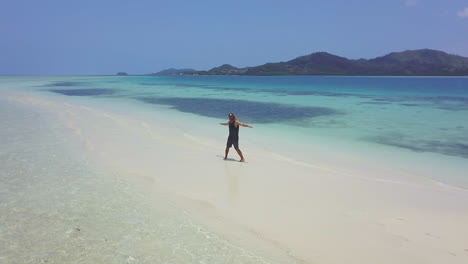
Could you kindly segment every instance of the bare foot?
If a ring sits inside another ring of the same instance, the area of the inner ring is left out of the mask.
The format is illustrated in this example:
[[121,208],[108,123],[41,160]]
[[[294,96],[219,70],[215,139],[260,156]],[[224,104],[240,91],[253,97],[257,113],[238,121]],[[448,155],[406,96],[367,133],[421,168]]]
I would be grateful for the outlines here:
[[238,162],[245,162],[245,159],[242,159]]
[[228,159],[226,158],[228,157],[224,157],[224,160]]

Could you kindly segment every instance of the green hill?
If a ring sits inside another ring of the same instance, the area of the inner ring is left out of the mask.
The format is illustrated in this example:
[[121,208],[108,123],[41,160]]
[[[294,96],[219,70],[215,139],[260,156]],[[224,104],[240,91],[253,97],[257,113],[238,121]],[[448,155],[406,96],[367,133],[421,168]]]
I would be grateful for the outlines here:
[[253,67],[239,68],[226,64],[207,71],[196,71],[195,74],[210,75],[409,75],[430,75],[453,76],[468,76],[468,58],[460,56],[448,54],[441,51],[426,49],[420,50],[409,50],[401,52],[394,52],[384,56],[368,60],[366,59],[353,60],[331,54],[324,52],[319,52],[296,58],[287,62],[267,63],[263,65]]

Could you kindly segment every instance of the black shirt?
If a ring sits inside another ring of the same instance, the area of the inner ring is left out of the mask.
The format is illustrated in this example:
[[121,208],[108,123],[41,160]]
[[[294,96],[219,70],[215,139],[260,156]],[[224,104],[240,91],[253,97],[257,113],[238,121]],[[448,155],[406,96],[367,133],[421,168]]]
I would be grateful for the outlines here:
[[234,138],[238,138],[239,128],[239,126],[236,127],[235,125],[235,121],[233,122],[229,122],[229,137]]

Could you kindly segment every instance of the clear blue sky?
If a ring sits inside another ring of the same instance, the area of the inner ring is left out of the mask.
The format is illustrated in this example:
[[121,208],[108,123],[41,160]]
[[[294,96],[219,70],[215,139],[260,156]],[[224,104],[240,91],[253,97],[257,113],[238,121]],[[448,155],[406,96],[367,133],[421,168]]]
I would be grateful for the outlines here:
[[204,70],[226,63],[239,67],[254,66],[270,62],[286,61],[304,55],[319,51],[324,51],[352,59],[382,56],[390,52],[411,49],[431,48],[468,57],[468,0],[354,0],[309,1],[305,0],[237,0],[233,1],[215,0],[184,1],[180,0],[92,0],[0,0],[0,74],[38,75],[113,74],[121,70],[132,74],[145,74],[168,68],[192,68]]

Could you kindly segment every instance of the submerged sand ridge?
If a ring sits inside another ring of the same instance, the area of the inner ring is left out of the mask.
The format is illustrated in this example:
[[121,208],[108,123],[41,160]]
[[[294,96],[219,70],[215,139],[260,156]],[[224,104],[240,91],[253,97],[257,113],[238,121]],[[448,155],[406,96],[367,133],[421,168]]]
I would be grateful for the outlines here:
[[[76,128],[76,113],[69,111],[73,104],[40,100],[36,98],[8,94],[9,100],[0,99],[0,118],[2,126],[2,136],[0,158],[0,197],[2,201],[0,208],[0,263],[223,263],[226,259],[230,263],[297,263],[295,259],[284,253],[277,253],[273,249],[252,251],[246,243],[239,243],[213,232],[194,220],[187,211],[174,205],[154,184],[153,178],[144,178],[137,174],[126,174],[110,167],[97,166],[92,140],[83,140],[89,130]],[[62,117],[71,118],[65,123],[57,122]],[[61,109],[56,108],[55,103],[65,107]],[[141,184],[150,185],[147,190]],[[65,110],[60,113],[53,110]]]
[[[209,130],[197,127],[197,122],[175,120],[156,113],[125,112],[70,100],[62,102],[53,97],[38,96],[29,94],[10,93],[8,97],[11,102],[42,111],[58,122],[58,135],[64,138],[64,144],[76,144],[78,150],[85,155],[90,167],[105,174],[115,175],[139,195],[131,204],[142,211],[153,206],[153,195],[169,201],[171,213],[183,212],[194,222],[201,223],[213,233],[254,252],[258,251],[281,263],[291,262],[320,263],[466,263],[468,259],[468,194],[466,190],[416,177],[418,172],[410,172],[384,165],[362,164],[340,162],[348,157],[342,154],[335,160],[286,155],[281,151],[266,151],[251,130],[242,140],[248,164],[222,160],[226,129],[215,125]],[[150,245],[139,243],[150,254],[154,241]],[[233,257],[225,256],[224,263],[236,263]],[[195,258],[183,259],[175,263],[192,263]],[[122,201],[121,209],[125,211],[131,208]],[[255,263],[252,258],[238,263]],[[321,156],[310,149],[311,157]],[[95,219],[105,219],[106,215],[102,214]],[[352,158],[355,162],[366,159]],[[210,263],[221,263],[212,259]],[[232,150],[231,157],[237,158]],[[285,261],[278,261],[281,255]]]

